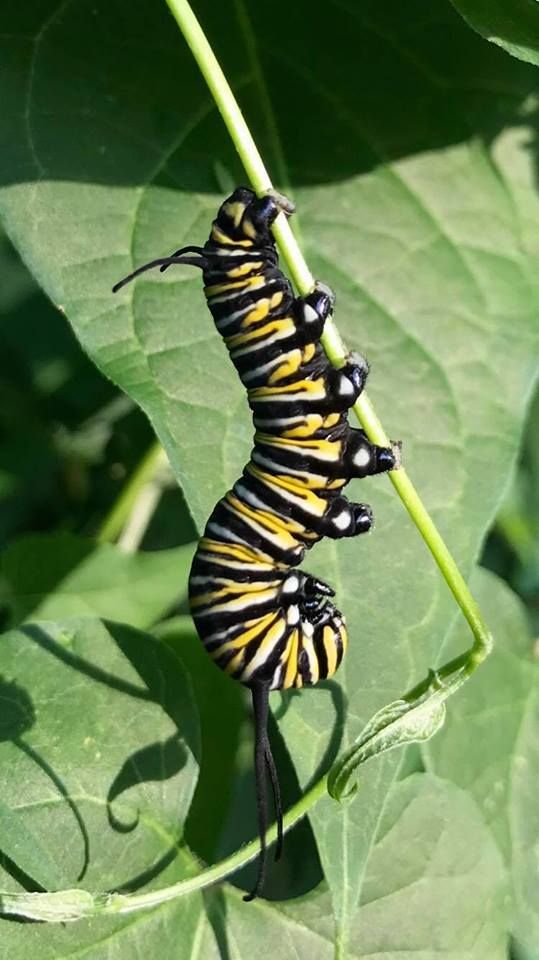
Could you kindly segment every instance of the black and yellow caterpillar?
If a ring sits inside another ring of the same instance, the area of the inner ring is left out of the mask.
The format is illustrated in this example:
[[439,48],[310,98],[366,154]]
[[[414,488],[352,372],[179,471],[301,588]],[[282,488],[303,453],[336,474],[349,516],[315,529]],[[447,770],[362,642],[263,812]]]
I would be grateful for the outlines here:
[[255,716],[255,770],[261,853],[256,884],[248,900],[259,894],[265,878],[266,769],[272,784],[278,824],[278,857],[282,843],[281,806],[277,776],[267,733],[268,691],[312,685],[335,674],[347,647],[345,619],[330,600],[335,592],[325,583],[298,569],[306,550],[323,537],[349,537],[367,531],[373,523],[369,506],[348,501],[341,492],[350,479],[384,472],[396,467],[396,449],[371,444],[362,430],[349,427],[346,414],[363,389],[368,373],[368,363],[355,355],[340,369],[332,368],[318,340],[335,301],[331,290],[319,283],[307,297],[294,297],[290,283],[278,267],[278,258],[270,227],[280,211],[290,215],[294,209],[288,200],[275,192],[258,199],[252,190],[240,187],[222,204],[204,247],[189,246],[143,266],[115,286],[114,291],[150,267],[187,263],[202,268],[208,305],[247,393],[255,427],[254,446],[241,477],[214,508],[194,556],[189,583],[190,606],[199,636],[216,665],[251,689]]

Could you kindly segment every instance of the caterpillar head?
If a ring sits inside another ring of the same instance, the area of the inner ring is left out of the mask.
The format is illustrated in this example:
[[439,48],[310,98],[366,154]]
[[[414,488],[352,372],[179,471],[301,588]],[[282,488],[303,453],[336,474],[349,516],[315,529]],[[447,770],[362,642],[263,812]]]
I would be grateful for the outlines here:
[[236,243],[247,240],[251,241],[255,239],[257,232],[253,229],[246,232],[243,222],[245,213],[248,208],[256,199],[255,193],[250,189],[243,187],[238,187],[221,205],[213,225],[212,232],[210,239],[220,243]]
[[286,197],[274,191],[270,191],[258,199],[250,188],[238,187],[221,206],[212,227],[209,244],[237,247],[238,250],[248,251],[250,247],[263,250],[265,257],[275,263],[274,244],[270,229],[278,214],[282,212],[288,216],[292,214],[294,206]]

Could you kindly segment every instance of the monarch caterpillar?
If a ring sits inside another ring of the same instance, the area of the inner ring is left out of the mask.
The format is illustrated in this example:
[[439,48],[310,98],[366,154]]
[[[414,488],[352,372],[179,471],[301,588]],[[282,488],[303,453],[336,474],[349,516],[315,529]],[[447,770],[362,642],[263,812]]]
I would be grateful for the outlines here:
[[363,390],[369,369],[366,360],[353,354],[341,369],[332,368],[318,340],[335,303],[332,291],[321,283],[306,297],[294,297],[290,283],[280,270],[271,225],[281,210],[289,216],[295,208],[285,197],[272,192],[258,199],[252,190],[239,186],[221,206],[204,247],[189,246],[140,267],[113,287],[114,292],[144,271],[157,266],[163,271],[173,264],[191,264],[202,268],[207,303],[247,393],[255,430],[253,450],[240,478],[214,507],[196,551],[189,579],[190,608],[199,636],[216,665],[251,689],[255,724],[254,764],[261,853],[255,887],[244,899],[251,900],[262,892],[266,868],[266,770],[272,786],[278,831],[276,858],[281,854],[283,834],[279,783],[267,732],[269,690],[304,687],[334,675],[348,645],[345,621],[330,599],[335,593],[329,585],[297,568],[309,548],[324,536],[335,538],[354,536],[370,529],[374,518],[367,504],[349,502],[341,492],[350,479],[385,472],[398,465],[398,444],[388,448],[371,444],[362,430],[349,427],[346,414]]

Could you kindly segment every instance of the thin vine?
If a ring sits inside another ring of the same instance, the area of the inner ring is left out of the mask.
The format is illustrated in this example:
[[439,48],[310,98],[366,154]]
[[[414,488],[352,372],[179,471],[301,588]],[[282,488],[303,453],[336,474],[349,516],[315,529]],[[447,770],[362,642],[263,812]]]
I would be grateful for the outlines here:
[[[337,800],[351,795],[357,789],[349,782],[358,765],[390,749],[430,738],[444,722],[446,699],[464,684],[492,649],[492,638],[479,609],[449,551],[402,465],[388,475],[416,527],[423,538],[470,627],[474,640],[470,649],[429,675],[401,699],[382,708],[367,724],[357,739],[335,764],[286,814],[283,826],[288,831],[328,790]],[[225,878],[255,858],[259,851],[259,839],[252,841],[227,858],[191,877],[165,888],[140,894],[94,894],[78,889],[49,893],[0,893],[0,913],[51,922],[66,922],[98,915],[125,914],[147,909],[204,888]],[[187,0],[166,0],[206,81],[228,130],[254,190],[260,195],[274,187],[231,89]],[[280,214],[272,228],[281,254],[300,294],[304,295],[314,288],[314,280],[285,217]],[[140,465],[122,497],[98,535],[99,540],[110,540],[121,528],[141,486],[155,469],[159,450],[153,446]],[[389,446],[389,440],[367,396],[364,392],[353,407],[358,419],[372,443]],[[346,361],[347,350],[331,317],[326,323],[321,342],[330,362],[338,368]],[[274,824],[267,830],[266,841],[268,845],[277,838]]]

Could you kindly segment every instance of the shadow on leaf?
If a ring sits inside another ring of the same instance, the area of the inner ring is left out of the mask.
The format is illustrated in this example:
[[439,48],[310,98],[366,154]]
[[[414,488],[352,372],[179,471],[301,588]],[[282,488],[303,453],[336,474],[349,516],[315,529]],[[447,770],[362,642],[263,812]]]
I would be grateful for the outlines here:
[[132,787],[150,781],[164,781],[176,775],[185,765],[188,759],[188,754],[185,746],[178,735],[174,735],[164,742],[157,742],[146,746],[129,757],[112,783],[107,796],[107,812],[110,826],[119,832],[127,833],[135,829],[139,821],[139,812],[131,823],[122,823],[112,809],[112,802]]
[[[154,699],[149,690],[142,687],[138,687],[131,683],[104,670],[65,647],[55,640],[38,624],[25,624],[20,627],[20,632],[24,634],[40,645],[44,649],[68,665],[79,671],[97,682],[102,683],[118,691],[139,699],[148,700]],[[110,624],[112,634],[114,624]],[[66,642],[70,639],[66,634]]]
[[[2,708],[0,719],[0,741],[11,741],[48,776],[71,810],[81,833],[83,844],[82,866],[76,880],[80,881],[85,875],[89,861],[89,836],[82,815],[61,778],[42,756],[21,737],[35,724],[36,716],[32,700],[26,690],[14,682],[6,680],[0,676],[0,701]],[[27,889],[30,882],[30,889],[43,889],[40,885],[36,885],[8,856],[2,855],[4,865],[10,874]]]
[[209,891],[204,891],[203,899],[207,919],[212,929],[215,939],[218,952],[219,960],[232,960],[229,943],[227,929],[227,906],[225,897],[222,888]]

